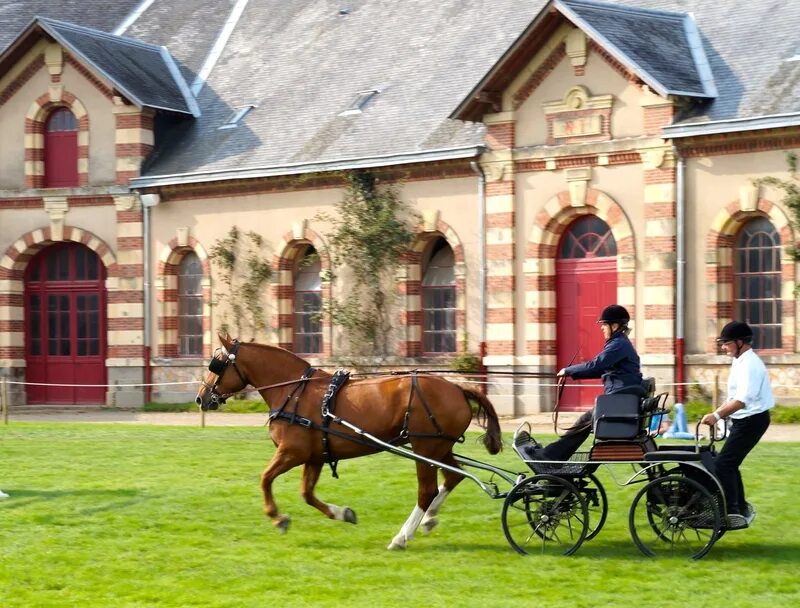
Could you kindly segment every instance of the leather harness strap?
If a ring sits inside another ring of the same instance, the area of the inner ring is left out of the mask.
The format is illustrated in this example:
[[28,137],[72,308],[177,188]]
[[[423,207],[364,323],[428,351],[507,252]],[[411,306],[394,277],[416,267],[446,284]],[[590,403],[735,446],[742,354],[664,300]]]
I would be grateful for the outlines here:
[[337,468],[338,464],[338,460],[334,459],[329,444],[328,430],[331,420],[334,419],[335,397],[341,387],[349,378],[349,372],[342,370],[337,370],[332,377],[327,390],[323,397],[321,404],[321,408],[323,456],[324,461],[329,464],[333,477],[338,478]]
[[[297,423],[307,427],[311,427],[311,421],[298,415],[297,410],[298,402],[310,379],[317,370],[312,367],[308,367],[303,373],[301,377],[295,384],[294,388],[288,393],[281,406],[275,410],[270,410],[268,417],[269,422],[277,418],[285,419],[292,423]],[[294,407],[290,413],[285,413],[284,410],[294,396]]]
[[[334,414],[336,396],[339,390],[349,379],[350,373],[344,370],[336,370],[321,401],[321,425],[308,418],[300,415],[297,410],[299,401],[308,382],[316,370],[310,366],[299,380],[293,381],[296,385],[284,400],[280,407],[269,411],[269,421],[284,420],[290,424],[298,424],[306,428],[322,431],[323,459],[330,466],[333,478],[338,478],[337,468],[338,460],[334,458],[329,443],[329,434],[363,445],[374,445],[372,442],[352,434],[330,428],[330,423],[340,421],[339,417]],[[413,438],[437,438],[448,439],[455,442],[463,442],[464,437],[452,437],[444,433],[419,387],[418,375],[416,371],[411,371],[412,382],[400,435],[386,442],[399,445]],[[428,433],[409,433],[409,421],[415,395],[425,411],[435,431]],[[295,406],[287,408],[291,400]]]

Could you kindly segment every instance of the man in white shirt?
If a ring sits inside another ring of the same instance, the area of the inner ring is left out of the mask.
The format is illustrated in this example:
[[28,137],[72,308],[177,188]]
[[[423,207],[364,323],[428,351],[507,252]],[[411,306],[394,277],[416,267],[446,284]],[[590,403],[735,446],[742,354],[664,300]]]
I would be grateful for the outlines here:
[[725,326],[717,339],[725,353],[733,358],[728,383],[728,392],[726,402],[713,412],[703,417],[702,422],[713,427],[720,419],[727,417],[731,419],[728,438],[715,460],[715,473],[725,493],[728,515],[728,528],[746,527],[755,515],[752,506],[746,502],[744,489],[739,468],[744,459],[760,440],[770,424],[770,410],[775,404],[768,373],[763,362],[751,347],[753,333],[748,324],[740,321],[732,321]]

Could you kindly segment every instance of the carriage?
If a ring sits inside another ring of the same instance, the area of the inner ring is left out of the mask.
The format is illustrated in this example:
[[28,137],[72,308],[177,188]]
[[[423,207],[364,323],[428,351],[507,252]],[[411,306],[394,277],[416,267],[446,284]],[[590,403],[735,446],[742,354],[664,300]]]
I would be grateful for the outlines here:
[[[536,461],[529,458],[524,448],[530,444],[530,427],[522,424],[514,434],[513,447],[533,474],[519,481],[506,495],[502,513],[503,530],[509,543],[519,553],[556,551],[568,555],[577,551],[584,542],[598,535],[606,520],[608,505],[605,489],[595,474],[601,465],[610,471],[612,479],[620,486],[639,485],[629,508],[628,525],[633,542],[646,556],[681,555],[695,559],[702,558],[728,529],[724,493],[713,471],[713,461],[716,454],[714,428],[707,443],[701,444],[698,425],[694,444],[658,445],[650,431],[652,419],[665,415],[667,394],[654,395],[654,383],[649,381],[650,390],[644,398],[623,394],[598,396],[593,421],[593,440],[589,451],[578,452],[568,461]],[[623,476],[618,475],[622,467],[629,471]]]
[[[440,376],[413,371],[349,381],[346,373],[325,374],[288,351],[267,345],[245,344],[220,336],[223,347],[216,352],[196,400],[202,409],[217,409],[227,397],[252,385],[270,405],[270,435],[278,449],[261,477],[265,512],[279,532],[287,532],[290,518],[280,513],[270,490],[275,477],[300,464],[304,467],[301,492],[307,503],[331,518],[356,524],[355,511],[319,500],[313,492],[324,464],[329,464],[335,477],[338,460],[386,451],[417,462],[418,502],[387,548],[405,548],[418,529],[429,531],[436,526],[443,501],[463,478],[471,479],[493,499],[503,499],[502,527],[509,544],[521,554],[534,552],[572,554],[586,541],[598,536],[607,518],[608,504],[605,490],[595,472],[605,466],[619,486],[640,486],[629,507],[629,529],[635,545],[646,555],[684,555],[695,560],[703,557],[729,528],[723,491],[713,472],[715,434],[705,444],[657,445],[649,429],[654,418],[666,414],[667,393],[655,394],[654,380],[646,380],[642,396],[627,394],[599,395],[593,415],[593,441],[589,450],[575,453],[568,461],[532,460],[525,449],[532,443],[529,426],[524,423],[514,432],[513,447],[528,470],[513,471],[453,452],[453,445],[461,440],[475,414],[487,430],[483,441],[489,453],[498,453],[501,447],[499,420],[489,400],[478,392],[455,384]],[[442,472],[445,481],[437,488],[437,470]],[[490,473],[490,480],[482,479],[474,470]],[[511,488],[500,490],[498,482]]]

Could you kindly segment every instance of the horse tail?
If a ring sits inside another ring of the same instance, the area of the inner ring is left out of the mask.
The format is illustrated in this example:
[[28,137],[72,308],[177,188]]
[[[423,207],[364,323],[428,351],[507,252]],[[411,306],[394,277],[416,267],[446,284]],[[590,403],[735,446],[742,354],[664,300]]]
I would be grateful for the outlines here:
[[473,402],[478,405],[474,411],[474,417],[476,421],[482,428],[486,429],[486,433],[482,436],[483,442],[487,450],[491,454],[497,454],[502,450],[503,444],[499,420],[495,410],[488,398],[479,391],[465,387],[461,387],[468,402]]

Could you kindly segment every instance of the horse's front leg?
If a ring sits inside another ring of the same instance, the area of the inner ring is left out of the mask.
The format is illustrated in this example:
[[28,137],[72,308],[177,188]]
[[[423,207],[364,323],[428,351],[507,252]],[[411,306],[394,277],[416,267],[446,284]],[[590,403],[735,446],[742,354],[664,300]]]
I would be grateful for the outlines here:
[[417,503],[409,517],[387,547],[388,550],[405,549],[407,544],[414,536],[424,515],[437,493],[437,469],[419,461],[416,465],[418,485],[418,494]]
[[264,509],[265,513],[271,520],[273,525],[277,528],[279,532],[284,533],[288,530],[290,519],[289,515],[281,515],[272,494],[272,484],[275,478],[301,463],[297,458],[287,453],[279,447],[268,466],[261,475],[261,485],[264,501]]
[[354,511],[348,507],[341,507],[330,503],[326,503],[318,499],[313,492],[320,476],[323,464],[318,464],[306,463],[303,468],[303,473],[301,485],[301,494],[306,503],[317,509],[329,518],[356,524],[357,519]]

